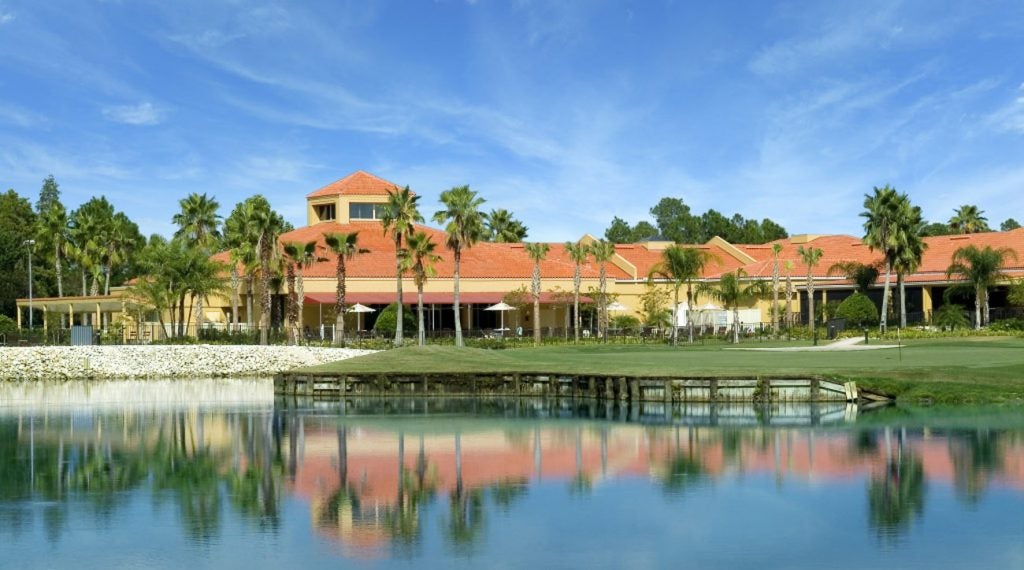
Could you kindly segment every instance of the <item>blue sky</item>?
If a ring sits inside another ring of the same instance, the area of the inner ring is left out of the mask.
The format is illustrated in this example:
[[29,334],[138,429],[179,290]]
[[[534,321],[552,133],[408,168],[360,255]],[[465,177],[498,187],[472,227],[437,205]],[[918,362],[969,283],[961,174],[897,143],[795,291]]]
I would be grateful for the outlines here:
[[863,194],[886,182],[909,194],[931,220],[946,220],[960,203],[978,204],[994,224],[1024,215],[1024,2],[761,2],[439,1],[351,2],[0,0],[0,185],[35,199],[43,177],[54,174],[70,207],[102,193],[149,232],[169,233],[177,201],[192,191],[215,194],[225,214],[244,197],[260,191],[296,226],[304,223],[304,195],[358,168],[367,170],[421,193],[424,214],[433,214],[441,190],[468,183],[494,207],[509,208],[529,226],[531,239],[562,240],[604,231],[614,214],[635,223],[663,196],[681,197],[698,212],[713,206],[724,213],[777,220],[792,232],[859,232]]

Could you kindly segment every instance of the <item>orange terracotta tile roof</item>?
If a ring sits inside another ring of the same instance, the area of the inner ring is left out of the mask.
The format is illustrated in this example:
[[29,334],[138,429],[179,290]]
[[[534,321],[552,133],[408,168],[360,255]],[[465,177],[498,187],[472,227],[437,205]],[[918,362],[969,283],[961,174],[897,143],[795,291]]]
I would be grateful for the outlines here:
[[[616,246],[616,253],[637,267],[637,279],[646,279],[653,267],[662,260],[662,249],[649,249],[645,244],[625,244]],[[743,266],[743,262],[716,245],[686,245],[682,247],[693,248],[706,251],[714,257],[705,269],[704,277],[716,276]]]
[[[801,279],[807,275],[807,269],[796,250],[801,246],[822,248],[824,254],[813,272],[816,279],[831,279],[837,284],[849,283],[840,276],[828,276],[828,269],[837,262],[855,261],[866,264],[882,264],[882,255],[866,246],[860,238],[847,235],[825,235],[806,243],[793,243],[792,237],[763,245],[739,245],[735,246],[759,261],[743,266],[746,272],[755,277],[770,278],[773,264],[772,245],[778,243],[783,247],[779,255],[782,266],[781,275],[785,276],[787,272],[784,268],[785,261],[790,261],[793,267],[790,273],[794,278]],[[1013,276],[1024,272],[1024,228],[1006,232],[990,232],[973,234],[929,237],[924,239],[927,245],[919,269],[912,275],[906,276],[906,282],[946,281],[945,273],[956,250],[967,245],[999,247],[1006,247],[1016,251],[1018,256],[1017,260],[1010,259],[1005,270]],[[880,275],[879,282],[885,277]]]
[[[336,275],[337,257],[329,251],[324,242],[324,233],[359,231],[359,246],[371,252],[357,255],[345,266],[349,278],[389,278],[395,275],[395,246],[391,234],[385,235],[380,222],[368,221],[345,224],[329,222],[300,228],[281,236],[280,241],[317,242],[319,254],[323,260],[304,270],[304,276],[330,278]],[[502,279],[509,278],[529,280],[532,276],[533,264],[521,243],[490,243],[482,242],[462,251],[460,267],[460,278]],[[541,264],[541,272],[544,279],[572,279],[574,272],[574,265],[568,256],[562,243],[551,243],[547,257]],[[451,279],[454,272],[452,253],[444,247],[445,236],[444,231],[418,224],[416,229],[426,232],[438,245],[437,252],[443,259],[434,264],[437,279]],[[586,279],[598,278],[599,268],[592,260],[581,266],[581,276]],[[626,273],[609,262],[605,269],[610,279],[624,279],[628,277]]]
[[338,195],[384,195],[398,187],[396,184],[361,170],[360,170],[322,187],[308,195],[307,198],[311,198]]

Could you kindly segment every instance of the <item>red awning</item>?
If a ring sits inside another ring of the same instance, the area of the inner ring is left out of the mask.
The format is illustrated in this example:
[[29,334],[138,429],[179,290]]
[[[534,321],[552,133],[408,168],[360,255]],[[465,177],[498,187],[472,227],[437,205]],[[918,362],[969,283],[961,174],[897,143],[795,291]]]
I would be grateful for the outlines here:
[[[364,305],[386,305],[395,301],[396,296],[395,292],[347,292],[346,297],[346,304],[360,303]],[[509,293],[505,292],[462,292],[460,296],[460,304],[484,304],[491,305],[500,302]],[[424,304],[450,304],[454,302],[453,292],[425,292],[423,298]],[[337,299],[335,293],[305,293],[304,300],[305,304],[324,304],[333,305]],[[541,292],[540,299],[541,304],[563,304],[564,301],[556,297],[554,293],[548,292]],[[417,303],[417,296],[416,292],[403,291],[403,304],[412,305]],[[591,302],[589,298],[581,295],[581,302]]]

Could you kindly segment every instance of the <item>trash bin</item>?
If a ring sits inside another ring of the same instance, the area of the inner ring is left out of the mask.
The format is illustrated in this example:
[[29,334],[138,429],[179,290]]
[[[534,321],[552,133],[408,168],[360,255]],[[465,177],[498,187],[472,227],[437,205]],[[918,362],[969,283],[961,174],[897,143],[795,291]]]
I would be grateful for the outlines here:
[[838,333],[837,327],[833,324],[829,324],[827,334],[829,340],[836,340]]

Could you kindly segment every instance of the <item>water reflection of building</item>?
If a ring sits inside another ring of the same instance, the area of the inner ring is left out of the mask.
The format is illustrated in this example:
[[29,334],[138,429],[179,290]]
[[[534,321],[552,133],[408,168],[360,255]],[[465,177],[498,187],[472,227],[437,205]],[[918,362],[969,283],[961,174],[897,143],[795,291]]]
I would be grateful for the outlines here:
[[[763,477],[811,485],[826,485],[839,481],[863,483],[868,507],[868,525],[884,537],[901,533],[922,514],[930,486],[944,485],[954,489],[959,500],[972,505],[996,487],[1024,493],[1024,431],[975,429],[952,430],[900,429],[717,428],[694,426],[651,426],[605,422],[472,419],[464,417],[347,419],[336,416],[265,412],[213,412],[193,409],[88,413],[17,412],[0,417],[0,500],[6,504],[43,499],[58,507],[71,496],[102,501],[106,510],[119,508],[128,492],[152,486],[154,496],[178,507],[188,537],[201,541],[217,534],[223,512],[231,511],[258,528],[276,533],[282,499],[290,492],[309,504],[314,528],[349,555],[374,556],[417,545],[424,528],[437,520],[424,514],[440,512],[442,530],[454,544],[473,545],[493,509],[513,510],[532,485],[563,485],[572,493],[584,494],[620,478],[646,479],[673,495],[690,493],[696,487],[739,481],[741,477]],[[0,530],[17,520],[0,518]]]
[[484,492],[497,496],[508,487],[526,487],[546,482],[563,482],[581,493],[614,478],[653,478],[672,493],[693,484],[710,484],[736,476],[763,475],[782,481],[795,480],[814,485],[844,480],[867,481],[874,526],[883,534],[898,531],[921,513],[924,482],[955,486],[966,499],[992,485],[1024,491],[1024,448],[1020,436],[1003,432],[993,440],[978,437],[979,431],[945,434],[903,430],[823,431],[800,429],[730,429],[602,424],[547,425],[530,428],[490,429],[470,426],[460,431],[417,433],[414,427],[404,433],[382,424],[347,424],[341,429],[314,427],[306,428],[302,461],[291,484],[294,493],[311,503],[312,521],[322,534],[339,541],[346,553],[370,556],[384,552],[388,544],[416,539],[419,505],[436,497],[456,498]]

